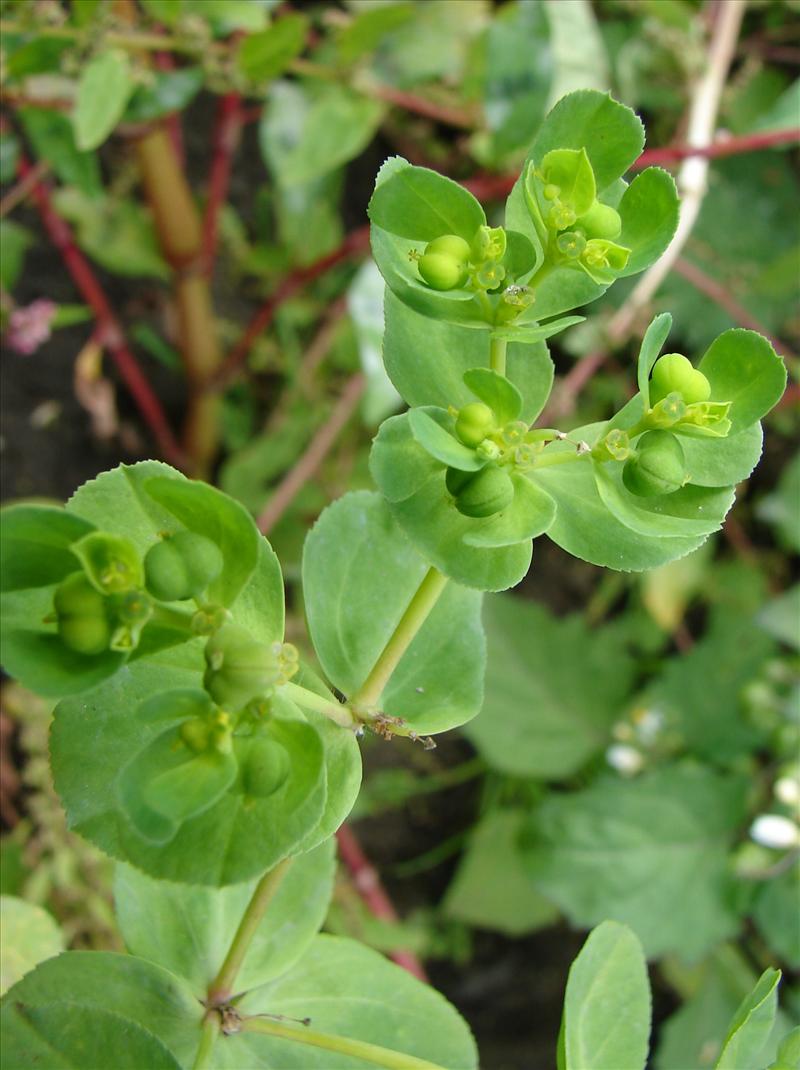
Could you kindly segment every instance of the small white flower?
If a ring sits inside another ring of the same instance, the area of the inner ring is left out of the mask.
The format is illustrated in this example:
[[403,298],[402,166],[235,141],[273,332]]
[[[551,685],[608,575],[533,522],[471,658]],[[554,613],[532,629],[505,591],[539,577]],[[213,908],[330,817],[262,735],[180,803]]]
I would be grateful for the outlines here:
[[606,759],[609,765],[623,776],[633,776],[641,771],[644,765],[644,758],[640,751],[634,747],[624,744],[613,744],[606,751]]
[[780,802],[789,807],[798,805],[800,802],[800,781],[790,776],[780,777],[775,783],[774,788],[775,796]]
[[750,829],[750,835],[753,840],[763,846],[775,849],[787,849],[800,845],[800,828],[789,818],[775,814],[765,814],[757,817],[753,822]]

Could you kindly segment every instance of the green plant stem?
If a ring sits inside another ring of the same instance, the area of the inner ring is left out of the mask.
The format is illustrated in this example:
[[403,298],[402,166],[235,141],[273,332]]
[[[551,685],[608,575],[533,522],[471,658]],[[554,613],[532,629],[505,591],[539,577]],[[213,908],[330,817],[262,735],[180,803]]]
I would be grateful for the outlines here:
[[500,375],[505,376],[506,372],[506,362],[507,340],[500,338],[492,337],[490,344],[490,368]]
[[195,614],[161,605],[155,605],[150,622],[158,624],[170,629],[187,633],[191,635],[195,634],[192,624]]
[[357,710],[364,708],[369,709],[376,705],[390,677],[439,598],[449,580],[434,567],[430,567],[396,627],[365,681],[350,700],[350,706]]
[[300,1043],[359,1059],[386,1070],[445,1070],[441,1066],[413,1056],[359,1040],[315,1031],[302,1027],[289,1026],[282,1023],[255,1018],[246,1018],[242,1024],[242,1031],[256,1032],[282,1039]]
[[283,694],[298,706],[321,713],[341,726],[347,728],[354,728],[360,723],[352,713],[348,706],[331,700],[296,684],[286,683],[279,688]]
[[555,465],[575,462],[591,456],[590,452],[576,453],[558,452],[560,453],[544,454],[535,461],[532,467],[532,470]]
[[220,1020],[217,1013],[207,1015],[203,1021],[200,1040],[193,1065],[192,1070],[208,1070],[214,1046],[220,1031]]
[[219,1006],[231,997],[236,978],[255,934],[267,909],[291,863],[292,859],[288,858],[279,863],[259,880],[235,934],[225,959],[216,977],[209,988],[207,1004]]

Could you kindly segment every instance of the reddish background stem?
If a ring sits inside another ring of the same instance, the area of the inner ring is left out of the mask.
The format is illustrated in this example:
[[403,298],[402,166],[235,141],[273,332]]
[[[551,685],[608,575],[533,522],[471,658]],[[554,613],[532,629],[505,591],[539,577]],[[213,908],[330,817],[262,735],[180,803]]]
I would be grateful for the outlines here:
[[[70,228],[54,209],[46,185],[40,181],[35,181],[30,191],[48,237],[58,250],[76,286],[94,314],[97,322],[99,340],[109,352],[143,419],[152,433],[163,457],[180,467],[183,462],[183,455],[159,400],[137,362],[127,343],[121,326],[101,286],[88,262],[75,244]],[[33,165],[21,153],[18,164],[18,172],[23,181],[34,171]]]
[[[346,823],[336,832],[341,860],[350,872],[353,882],[363,901],[372,914],[377,918],[389,921],[398,921],[398,915],[390,898],[383,887],[378,873],[369,861],[352,829]],[[427,982],[428,978],[424,968],[417,955],[409,951],[398,950],[389,954],[390,958],[422,981]]]
[[219,214],[228,197],[233,157],[239,142],[242,123],[242,102],[239,94],[232,92],[220,96],[213,138],[212,160],[210,168],[206,207],[203,223],[203,235],[202,254],[207,274],[211,274],[217,247]]

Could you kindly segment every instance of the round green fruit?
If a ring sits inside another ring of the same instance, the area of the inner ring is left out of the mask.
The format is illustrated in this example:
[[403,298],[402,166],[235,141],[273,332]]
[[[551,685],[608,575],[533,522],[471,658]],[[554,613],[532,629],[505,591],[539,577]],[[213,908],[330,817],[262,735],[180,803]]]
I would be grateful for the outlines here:
[[462,485],[455,495],[456,508],[464,515],[473,518],[486,518],[497,514],[510,505],[514,497],[514,485],[508,473],[503,469],[490,465],[478,472]]
[[639,440],[636,454],[627,461],[623,469],[623,481],[626,487],[631,493],[641,497],[651,497],[673,493],[682,487],[687,481],[687,474],[683,450],[679,441],[671,432],[659,430],[644,433]]
[[269,797],[281,788],[288,778],[291,770],[291,761],[287,750],[278,742],[266,738],[256,737],[250,740],[245,759],[241,766],[242,788],[246,795],[262,798]]
[[474,402],[468,404],[460,409],[456,418],[455,429],[457,437],[466,446],[473,448],[479,445],[483,440],[497,428],[497,421],[491,408],[482,402]]
[[460,287],[466,282],[468,274],[466,264],[449,255],[441,253],[426,253],[419,260],[417,265],[420,276],[431,288],[440,291],[447,291]]
[[176,601],[188,599],[201,593],[222,572],[223,558],[220,549],[213,541],[205,536],[189,531],[183,531],[169,537],[149,549],[144,560],[146,587],[152,595],[162,601]]
[[469,243],[458,235],[449,234],[438,237],[429,243],[425,249],[425,255],[434,254],[445,255],[465,264],[470,260],[471,250]]
[[711,392],[710,383],[704,374],[695,368],[685,356],[677,353],[663,355],[654,366],[650,383],[650,404],[654,405],[671,393],[678,391],[687,405],[708,400]]
[[588,238],[594,238],[612,240],[618,237],[622,228],[622,223],[619,213],[612,207],[596,200],[591,208],[582,216],[578,219],[577,224],[585,233]]
[[269,693],[281,675],[277,658],[270,644],[259,642],[245,629],[232,624],[225,624],[206,643],[205,656],[207,666],[204,676],[204,687],[218,705],[237,711],[256,697]]
[[112,628],[108,613],[108,604],[105,598],[92,584],[83,572],[76,572],[67,577],[56,590],[54,596],[54,607],[57,619],[58,633],[64,645],[74,652],[85,655],[97,655],[108,649],[111,638]]

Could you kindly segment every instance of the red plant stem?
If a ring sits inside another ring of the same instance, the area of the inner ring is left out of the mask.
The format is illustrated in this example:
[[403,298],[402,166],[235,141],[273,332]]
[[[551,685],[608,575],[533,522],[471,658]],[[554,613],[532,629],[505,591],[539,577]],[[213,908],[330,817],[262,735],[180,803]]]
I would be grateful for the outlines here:
[[[340,827],[336,833],[341,860],[350,873],[356,888],[366,906],[374,917],[388,921],[398,921],[398,915],[390,898],[382,885],[379,875],[368,859],[355,834],[347,824]],[[428,978],[420,959],[412,952],[399,950],[391,953],[389,957],[413,975],[427,983]]]
[[329,452],[337,438],[355,411],[366,387],[365,377],[358,372],[349,380],[327,420],[315,433],[305,451],[276,488],[257,519],[257,525],[262,533],[267,534],[278,522],[301,489],[316,472]]
[[242,123],[241,96],[237,93],[231,92],[220,96],[213,139],[213,152],[209,178],[207,201],[203,224],[202,254],[207,274],[211,274],[217,245],[219,213],[227,200],[233,157],[239,141]]
[[369,249],[369,228],[364,226],[350,233],[336,250],[307,267],[299,268],[288,276],[265,302],[251,320],[244,332],[228,354],[219,370],[210,384],[211,388],[218,390],[227,385],[245,362],[256,339],[271,323],[278,307],[307,284],[324,274],[332,267],[352,257],[363,255]]
[[693,286],[718,305],[740,326],[758,332],[768,339],[776,351],[790,358],[797,359],[796,356],[782,340],[770,334],[763,324],[735,299],[728,289],[721,283],[708,275],[694,263],[679,257],[676,261],[673,270],[684,278]]
[[34,187],[50,172],[50,165],[45,161],[41,161],[32,166],[27,176],[19,180],[0,200],[0,218],[4,217],[28,198]]
[[[90,265],[76,245],[69,227],[53,208],[47,188],[42,182],[35,182],[31,190],[31,195],[37,207],[46,233],[59,252],[74,282],[84,299],[90,306],[97,320],[99,341],[110,353],[124,382],[145,422],[151,431],[163,456],[180,467],[184,461],[183,454],[170,427],[160,402],[138,364],[126,341],[121,325]],[[31,174],[35,167],[21,154],[17,169],[22,180]]]
[[798,128],[779,130],[733,137],[718,138],[714,143],[702,148],[694,148],[690,146],[670,146],[645,150],[631,167],[633,171],[652,165],[681,161],[687,158],[697,156],[711,159],[757,151],[761,149],[779,145],[800,142],[800,126]]
[[[779,145],[800,142],[800,128],[718,139],[707,147],[695,147],[680,145],[645,150],[631,165],[630,170],[636,171],[652,165],[679,162],[690,157],[717,158],[745,153]],[[483,173],[478,173],[463,184],[478,200],[487,201],[499,200],[509,195],[518,176]]]

